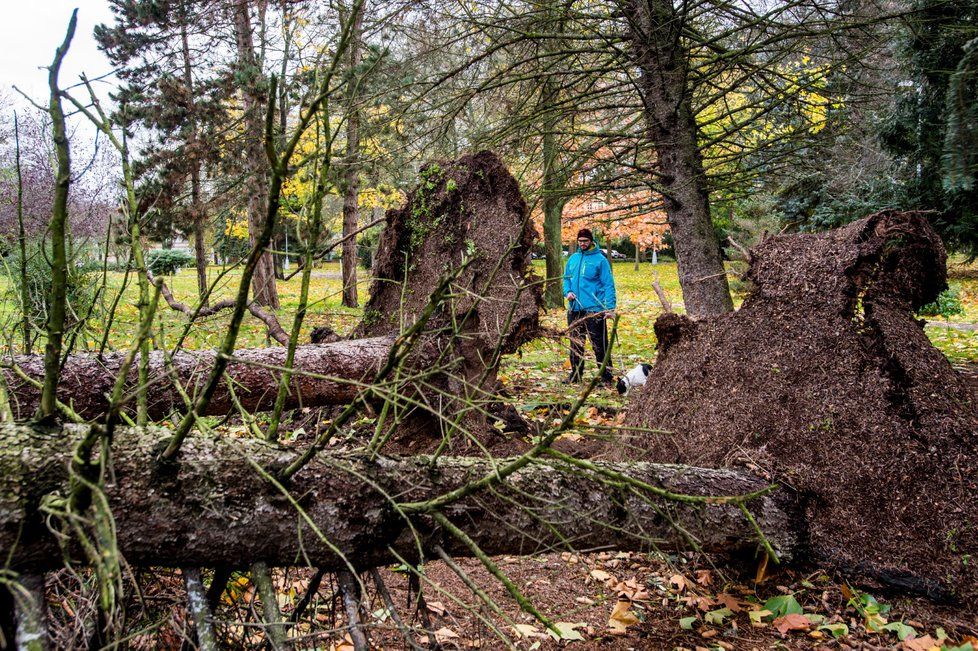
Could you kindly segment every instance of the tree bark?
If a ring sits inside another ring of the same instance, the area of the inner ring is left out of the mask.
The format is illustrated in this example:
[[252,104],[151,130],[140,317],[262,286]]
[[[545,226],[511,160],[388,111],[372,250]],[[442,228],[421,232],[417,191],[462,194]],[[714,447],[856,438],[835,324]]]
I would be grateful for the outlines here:
[[[393,337],[379,337],[329,344],[300,346],[296,349],[295,369],[286,403],[286,409],[350,403],[360,391],[359,382],[368,382],[386,359],[393,342]],[[108,408],[108,398],[126,353],[112,353],[103,356],[80,354],[70,355],[63,367],[58,395],[60,401],[71,406],[83,418],[94,419],[104,416]],[[239,349],[227,370],[239,402],[250,411],[270,410],[274,404],[280,373],[267,367],[281,367],[285,362],[286,348]],[[158,421],[176,410],[186,410],[162,351],[155,351],[150,354],[147,394],[148,418]],[[204,385],[216,358],[216,352],[211,350],[177,352],[172,359],[173,372],[186,393],[192,396]],[[2,368],[3,378],[9,388],[12,409],[16,419],[27,419],[37,407],[40,391],[32,384],[24,381],[10,368]],[[226,378],[220,384],[206,411],[206,415],[225,415],[234,409]],[[35,356],[16,356],[13,361],[28,376],[38,382],[44,375],[43,357]],[[125,392],[130,395],[137,387],[138,358],[129,372]],[[313,373],[334,379],[313,378],[302,373]]]
[[186,3],[182,1],[180,32],[183,63],[183,79],[187,92],[189,131],[187,142],[187,149],[191,158],[190,163],[191,191],[191,210],[198,294],[203,305],[207,305],[207,260],[205,240],[206,215],[201,201],[200,152],[198,144],[198,125],[195,100],[195,93],[187,25],[188,21]]
[[[396,562],[392,551],[412,561],[430,555],[437,544],[456,557],[472,555],[468,547],[444,531],[426,514],[411,516],[414,533],[387,495],[404,502],[428,500],[493,472],[501,460],[441,457],[432,469],[429,457],[379,458],[372,462],[361,456],[319,455],[289,480],[287,497],[281,486],[259,478],[258,467],[270,473],[290,462],[296,452],[255,439],[195,436],[184,442],[179,463],[158,464],[155,458],[169,429],[117,429],[112,446],[112,472],[104,490],[114,518],[119,552],[131,566],[245,566],[259,561],[276,566],[311,563],[327,570],[362,569]],[[685,535],[692,536],[705,551],[745,551],[758,545],[756,533],[737,506],[729,504],[689,504],[638,494],[614,482],[607,484],[555,460],[542,459],[507,477],[504,483],[454,502],[442,511],[489,555],[532,554],[572,545],[578,549],[612,548],[629,550],[689,548]],[[76,438],[84,436],[87,426],[39,429],[26,425],[0,425],[0,548],[14,570],[38,572],[61,565],[64,557],[39,508],[45,495],[69,490],[68,470]],[[677,493],[723,496],[750,493],[765,488],[766,482],[741,472],[644,463],[619,464],[599,463],[598,467],[614,470]],[[798,547],[798,522],[794,503],[782,492],[774,491],[749,502],[751,511],[781,559],[790,559]],[[71,543],[66,549],[72,557],[82,558],[79,548]],[[683,526],[687,534],[679,534],[668,519]]]
[[49,74],[50,102],[49,106],[57,164],[52,214],[49,226],[51,237],[51,279],[50,292],[46,298],[48,313],[45,330],[44,365],[43,387],[37,415],[41,418],[53,417],[56,412],[56,399],[61,371],[60,361],[66,314],[67,271],[68,257],[66,246],[68,227],[68,203],[71,180],[70,150],[59,82],[60,67],[72,40],[76,26],[77,8],[72,14],[64,40],[57,50]]
[[640,86],[649,131],[657,156],[668,221],[672,232],[680,282],[687,314],[699,318],[731,311],[733,306],[720,249],[710,217],[709,189],[698,144],[698,129],[692,109],[688,62],[689,53],[683,45],[680,31],[687,23],[669,0],[624,0],[624,8],[628,19],[633,51],[641,73]]
[[[247,179],[245,185],[248,201],[249,240],[254,247],[258,233],[262,230],[266,214],[269,175],[268,162],[264,148],[264,110],[265,102],[260,83],[261,77],[260,64],[255,52],[249,6],[249,0],[236,0],[233,9],[238,71],[244,80],[242,84],[242,96],[244,112],[245,172]],[[279,303],[272,254],[266,250],[259,259],[252,281],[253,299],[257,304],[275,309],[279,308]]]
[[355,8],[349,46],[349,76],[347,90],[347,135],[344,183],[343,218],[342,234],[344,238],[341,263],[343,287],[342,298],[342,305],[348,307],[358,307],[357,276],[357,245],[355,233],[358,227],[359,172],[360,124],[358,67],[361,61],[361,52],[364,11],[362,3]]
[[557,126],[555,119],[546,123],[542,141],[543,159],[543,175],[541,187],[544,218],[544,244],[546,263],[546,285],[544,293],[544,301],[547,308],[560,308],[564,306],[563,281],[564,262],[562,255],[561,229],[563,209],[567,198],[558,195],[564,189],[566,178],[557,168],[558,150],[554,132]]

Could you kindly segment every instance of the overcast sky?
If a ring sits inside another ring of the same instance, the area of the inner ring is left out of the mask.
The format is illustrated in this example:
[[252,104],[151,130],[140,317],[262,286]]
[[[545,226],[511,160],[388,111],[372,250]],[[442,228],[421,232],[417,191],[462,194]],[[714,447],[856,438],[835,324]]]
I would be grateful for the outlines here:
[[0,27],[0,85],[16,105],[22,104],[20,97],[11,87],[15,85],[41,103],[47,102],[47,71],[39,68],[50,65],[56,49],[63,39],[72,9],[79,8],[76,33],[61,73],[62,88],[77,83],[80,72],[85,72],[91,79],[111,71],[110,63],[98,50],[92,34],[95,24],[113,21],[107,0],[0,0],[3,16]]

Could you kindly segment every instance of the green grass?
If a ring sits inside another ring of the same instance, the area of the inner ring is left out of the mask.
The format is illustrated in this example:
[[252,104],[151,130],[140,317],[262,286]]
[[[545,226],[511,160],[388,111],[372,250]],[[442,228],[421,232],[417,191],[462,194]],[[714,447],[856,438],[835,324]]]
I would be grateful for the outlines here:
[[[328,263],[314,270],[310,286],[310,305],[303,325],[301,341],[308,341],[309,332],[316,326],[329,325],[342,334],[350,331],[360,319],[362,310],[341,307],[341,283],[339,263]],[[130,345],[133,333],[138,330],[137,289],[131,277],[116,312],[109,338],[109,347],[124,350]],[[196,321],[185,343],[185,347],[192,349],[216,347],[225,334],[230,311],[226,310],[213,316]],[[156,342],[172,347],[182,334],[186,321],[182,314],[169,308],[161,298]],[[174,276],[163,277],[177,300],[194,307],[197,295],[196,271],[186,268]],[[300,274],[288,281],[278,283],[281,307],[277,314],[283,326],[288,330],[298,304],[300,288]],[[210,267],[208,273],[210,282],[218,281],[211,298],[212,303],[235,296],[240,278],[239,270],[232,270],[222,276],[222,267]],[[268,345],[264,324],[246,314],[238,339],[238,347],[259,347]],[[82,350],[97,349],[105,320],[100,319],[89,324],[84,335],[79,337],[77,349]],[[16,316],[12,296],[5,293],[0,309],[0,324],[5,332],[11,333]],[[124,277],[122,273],[109,273],[108,288],[102,300],[108,306],[122,287]],[[368,273],[361,269],[358,276],[360,296],[365,298],[369,284]]]
[[[658,274],[661,286],[676,308],[681,310],[681,295],[675,263],[643,264],[636,271],[633,262],[614,263],[620,318],[617,337],[613,345],[612,362],[617,369],[627,369],[637,363],[654,360],[656,343],[652,325],[662,309],[652,287],[654,273]],[[518,394],[529,390],[532,401],[569,401],[579,388],[565,385],[561,382],[569,374],[565,341],[541,339],[526,345],[519,355],[507,357],[502,365],[501,376]],[[327,324],[342,334],[349,333],[362,316],[362,310],[345,308],[340,305],[341,284],[339,263],[327,263],[316,269],[311,282],[310,305],[300,341],[307,341],[312,328]],[[930,326],[926,331],[931,340],[953,362],[978,361],[978,333]],[[954,322],[978,323],[978,266],[955,259],[950,283],[960,292],[965,313],[950,319]],[[110,331],[109,344],[113,349],[127,349],[138,326],[135,285],[129,281]],[[215,348],[225,334],[228,316],[226,312],[198,321],[191,330],[186,342],[188,348]],[[185,321],[183,315],[161,304],[157,343],[172,346],[183,332]],[[288,329],[298,302],[300,279],[298,275],[278,285],[282,308],[277,312],[281,323]],[[196,278],[193,269],[188,269],[165,279],[177,299],[192,305],[196,294]],[[238,347],[269,346],[263,324],[246,314]],[[240,276],[234,269],[218,282],[212,301],[233,297]],[[89,324],[85,333],[78,340],[77,350],[97,349],[104,319]],[[8,334],[13,332],[16,313],[13,297],[6,295],[0,305],[0,324]],[[559,309],[546,311],[542,317],[543,325],[559,330],[566,327],[566,311]],[[122,273],[109,274],[109,287],[104,300],[110,302],[122,285]],[[596,402],[619,403],[619,398],[613,392],[599,391]],[[361,304],[365,298],[369,284],[366,271],[359,271]],[[212,281],[221,275],[221,267],[213,267],[208,271]],[[534,262],[537,274],[543,275],[543,261]],[[595,368],[591,358],[587,368]]]

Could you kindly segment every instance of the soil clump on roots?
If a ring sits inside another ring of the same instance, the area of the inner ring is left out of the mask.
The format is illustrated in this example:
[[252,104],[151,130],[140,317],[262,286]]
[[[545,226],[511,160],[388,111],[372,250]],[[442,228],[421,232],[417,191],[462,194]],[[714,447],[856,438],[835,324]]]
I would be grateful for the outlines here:
[[410,391],[425,405],[399,421],[397,441],[409,444],[406,452],[419,452],[430,442],[432,433],[439,441],[446,432],[445,413],[450,420],[460,413],[459,427],[481,439],[500,434],[491,424],[497,421],[507,424],[502,429],[519,429],[524,423],[515,410],[500,403],[497,373],[501,355],[514,353],[518,347],[536,337],[539,331],[538,315],[542,303],[539,279],[532,275],[530,253],[536,235],[517,182],[497,156],[487,150],[451,161],[430,163],[421,169],[419,182],[402,207],[389,212],[378,246],[370,292],[363,319],[353,333],[353,338],[399,334],[415,322],[424,310],[441,279],[465,262],[472,260],[452,284],[448,298],[427,322],[425,340],[445,352],[443,373],[425,387],[415,384]]
[[747,278],[754,286],[738,312],[697,322],[672,314],[661,316],[655,326],[659,341],[658,359],[646,385],[631,398],[626,425],[658,430],[633,434],[636,446],[647,460],[711,467],[743,466],[795,491],[802,505],[812,561],[904,591],[921,592],[938,599],[951,598],[975,608],[978,585],[978,417],[973,393],[939,350],[932,346],[914,312],[946,288],[946,254],[940,239],[921,214],[883,211],[831,232],[771,237],[752,251]]

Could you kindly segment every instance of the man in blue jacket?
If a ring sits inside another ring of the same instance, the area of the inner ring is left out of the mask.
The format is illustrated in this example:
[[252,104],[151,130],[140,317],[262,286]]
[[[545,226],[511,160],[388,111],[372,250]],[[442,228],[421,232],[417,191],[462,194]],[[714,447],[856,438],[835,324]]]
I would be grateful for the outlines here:
[[[612,316],[616,307],[616,292],[610,264],[606,257],[595,245],[592,232],[587,228],[579,230],[577,238],[579,250],[569,257],[564,270],[563,291],[568,303],[568,323],[569,329],[571,374],[568,382],[576,383],[581,381],[584,368],[584,355],[585,337],[589,338],[599,366],[604,359],[608,348],[608,337],[606,319]],[[607,367],[601,378],[604,383],[613,383],[611,371]]]

